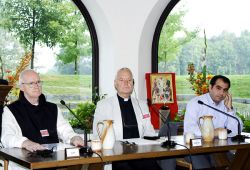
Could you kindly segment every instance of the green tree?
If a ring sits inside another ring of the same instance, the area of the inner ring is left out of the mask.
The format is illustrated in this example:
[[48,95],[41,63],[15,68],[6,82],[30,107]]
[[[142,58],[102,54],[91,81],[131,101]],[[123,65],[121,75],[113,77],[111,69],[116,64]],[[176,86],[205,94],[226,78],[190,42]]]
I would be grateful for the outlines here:
[[180,64],[176,66],[180,68],[180,72],[179,73],[180,75],[184,75],[187,74],[187,70],[188,63],[194,63],[195,67],[200,70],[202,68],[198,66],[201,66],[200,59],[203,54],[204,43],[204,39],[199,37],[197,37],[191,41],[183,46],[180,51],[178,55],[177,56],[178,64]]
[[[243,31],[240,36],[236,36],[234,33],[230,33],[225,31],[223,31],[220,35],[212,37],[209,39],[207,39],[207,55],[206,59],[207,71],[212,74],[250,74],[250,69],[249,67],[250,63],[250,52],[249,48],[250,42],[250,31]],[[168,69],[175,72],[179,71],[180,75],[186,74],[186,68],[188,63],[191,62],[196,66],[196,69],[201,70],[200,58],[202,55],[203,43],[203,38],[197,36],[197,37],[183,46],[178,54],[176,59],[167,63]],[[174,67],[175,69],[171,68]]]
[[198,30],[188,31],[183,25],[183,17],[185,16],[186,12],[185,10],[178,10],[180,11],[173,12],[170,14],[165,22],[161,32],[159,44],[158,57],[158,62],[164,62],[164,69],[162,70],[166,71],[167,67],[167,62],[169,62],[175,59],[176,59],[178,53],[183,45],[195,38],[198,32]]
[[250,72],[250,47],[250,32],[248,31],[243,31],[240,36],[241,37],[237,37],[236,41],[234,43],[234,47],[237,52],[237,57],[233,60],[237,62],[236,63],[235,67],[237,75],[238,74],[249,74]]
[[220,35],[209,40],[208,47],[208,56],[207,54],[208,65],[207,63],[208,68],[213,69],[213,73],[216,74],[227,74],[227,75],[231,74],[235,74],[235,60],[234,60],[237,55],[234,47],[234,43],[233,43],[236,39],[236,37],[234,33],[230,33],[223,31]]
[[7,29],[16,36],[19,40],[24,46],[26,51],[32,51],[31,68],[34,68],[34,60],[35,48],[37,43],[43,43],[50,47],[54,47],[61,38],[65,33],[68,24],[65,19],[67,15],[64,10],[69,3],[68,1],[52,0],[9,0],[7,1],[1,1],[1,14],[2,18],[1,22],[1,26]]
[[12,69],[15,69],[19,63],[19,59],[21,59],[24,54],[24,52],[23,48],[20,44],[9,32],[5,30],[0,28],[0,78],[4,78],[5,76],[5,70],[16,71]]
[[74,63],[74,74],[79,74],[79,71],[78,64],[80,60],[80,57],[86,57],[86,56],[90,57],[91,53],[91,45],[89,33],[88,28],[84,19],[78,10],[75,9],[75,7],[70,7],[69,5],[68,12],[72,14],[67,18],[70,22],[69,28],[62,39],[60,41],[60,48],[61,48],[60,52],[57,57],[57,58],[65,64]]

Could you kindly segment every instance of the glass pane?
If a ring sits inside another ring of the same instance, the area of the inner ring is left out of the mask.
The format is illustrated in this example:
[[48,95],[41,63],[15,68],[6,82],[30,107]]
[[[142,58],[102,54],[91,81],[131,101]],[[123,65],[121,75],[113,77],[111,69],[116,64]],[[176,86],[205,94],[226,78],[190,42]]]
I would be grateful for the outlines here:
[[249,11],[246,6],[248,6],[249,2],[242,0],[238,1],[228,0],[223,0],[219,1],[213,0],[183,0],[178,3],[171,12],[164,24],[161,34],[158,55],[158,64],[159,72],[175,72],[177,76],[176,79],[178,104],[180,109],[184,109],[187,101],[196,95],[195,94],[188,79],[189,77],[187,69],[189,63],[193,63],[196,71],[201,72],[205,65],[207,69],[207,74],[221,74],[229,77],[232,83],[230,91],[233,96],[233,104],[236,108],[238,112],[242,113],[246,116],[249,116],[250,104],[250,94],[247,89],[249,84],[250,74],[250,51],[249,47],[250,41],[250,25],[246,23]]
[[[2,69],[0,71],[2,78],[8,78],[8,75],[16,75],[16,68],[23,64],[21,60],[26,53],[31,53],[34,58],[30,59],[28,68],[33,68],[39,72],[43,81],[43,93],[47,96],[47,100],[55,103],[62,108],[63,112],[67,114],[68,110],[63,107],[59,104],[62,99],[73,108],[79,103],[87,100],[91,100],[92,96],[92,47],[90,33],[84,18],[79,10],[72,1],[66,0],[57,1],[51,0],[44,1],[24,0],[11,0],[9,1],[1,1],[0,8],[0,65]],[[9,99],[14,101],[14,98]]]

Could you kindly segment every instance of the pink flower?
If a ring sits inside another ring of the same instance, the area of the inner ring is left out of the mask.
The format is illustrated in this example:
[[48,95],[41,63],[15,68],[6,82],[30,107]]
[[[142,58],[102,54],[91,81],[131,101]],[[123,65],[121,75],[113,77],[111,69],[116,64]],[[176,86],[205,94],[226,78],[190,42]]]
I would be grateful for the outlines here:
[[13,71],[9,70],[5,70],[6,73],[11,73]]

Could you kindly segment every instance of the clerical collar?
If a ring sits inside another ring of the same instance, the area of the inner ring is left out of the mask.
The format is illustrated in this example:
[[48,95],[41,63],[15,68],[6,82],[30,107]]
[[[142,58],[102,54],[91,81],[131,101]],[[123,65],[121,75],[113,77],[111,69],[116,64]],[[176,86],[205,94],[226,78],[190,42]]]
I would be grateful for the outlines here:
[[120,96],[117,94],[119,100],[122,101],[126,102],[130,100],[130,98],[124,98]]
[[128,98],[124,98],[124,101],[128,101],[130,99]]

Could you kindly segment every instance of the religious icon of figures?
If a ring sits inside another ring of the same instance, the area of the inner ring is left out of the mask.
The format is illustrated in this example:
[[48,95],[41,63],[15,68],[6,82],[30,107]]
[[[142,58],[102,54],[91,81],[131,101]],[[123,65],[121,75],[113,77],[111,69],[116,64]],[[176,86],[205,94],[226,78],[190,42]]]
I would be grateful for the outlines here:
[[170,74],[155,74],[150,76],[151,89],[152,101],[153,105],[155,103],[173,103],[173,95],[172,88],[173,90],[172,83],[172,75]]

